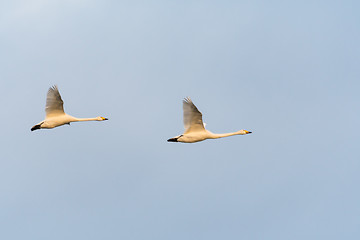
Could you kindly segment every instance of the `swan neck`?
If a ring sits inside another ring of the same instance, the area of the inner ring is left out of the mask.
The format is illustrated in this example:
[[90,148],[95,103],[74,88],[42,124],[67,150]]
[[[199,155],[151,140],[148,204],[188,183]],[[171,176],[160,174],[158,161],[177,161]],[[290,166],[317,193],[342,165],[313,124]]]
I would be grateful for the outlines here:
[[95,118],[74,118],[74,121],[96,121],[99,119]]
[[239,132],[231,132],[233,133],[229,133],[217,134],[211,133],[210,137],[214,139],[218,138],[229,137],[227,136],[241,135],[241,133]]

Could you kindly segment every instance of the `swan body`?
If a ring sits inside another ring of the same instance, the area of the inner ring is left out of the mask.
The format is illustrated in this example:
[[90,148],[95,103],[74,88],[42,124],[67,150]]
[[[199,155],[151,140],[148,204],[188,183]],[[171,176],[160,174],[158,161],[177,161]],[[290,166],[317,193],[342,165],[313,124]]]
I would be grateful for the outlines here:
[[252,133],[252,132],[246,130],[242,130],[230,133],[218,134],[213,133],[205,129],[205,125],[202,120],[202,114],[193,103],[189,97],[183,100],[183,112],[184,116],[183,116],[185,131],[183,134],[167,140],[169,142],[177,142],[192,143],[202,141],[208,139],[214,139],[226,137],[236,135],[244,135]]
[[49,88],[47,95],[46,106],[45,110],[46,114],[45,120],[37,124],[31,128],[31,132],[38,129],[49,129],[68,124],[70,125],[71,122],[88,121],[103,121],[108,119],[103,117],[87,118],[77,118],[72,116],[65,113],[63,107],[63,102],[60,94],[58,90],[57,86],[52,86],[54,87]]

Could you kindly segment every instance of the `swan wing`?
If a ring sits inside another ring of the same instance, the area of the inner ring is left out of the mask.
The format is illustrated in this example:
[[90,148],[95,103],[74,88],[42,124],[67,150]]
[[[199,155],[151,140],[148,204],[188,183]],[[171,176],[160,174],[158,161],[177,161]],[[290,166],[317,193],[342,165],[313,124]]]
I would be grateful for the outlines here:
[[185,131],[185,133],[201,131],[205,131],[204,125],[202,119],[202,114],[193,103],[191,99],[188,97],[183,100],[183,116]]
[[55,85],[50,88],[49,89],[47,95],[45,111],[46,113],[46,117],[50,117],[60,115],[66,114],[64,112],[63,105],[63,101],[56,85]]

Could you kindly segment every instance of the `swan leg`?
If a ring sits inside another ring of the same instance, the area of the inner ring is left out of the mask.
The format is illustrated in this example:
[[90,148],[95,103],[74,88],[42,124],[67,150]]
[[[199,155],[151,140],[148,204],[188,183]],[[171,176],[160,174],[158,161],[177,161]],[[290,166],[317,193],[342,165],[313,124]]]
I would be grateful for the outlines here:
[[178,142],[178,139],[177,141],[178,138],[171,138],[166,141],[171,142]]
[[41,125],[45,122],[42,122],[32,127],[31,130],[32,131],[36,130],[41,129]]
[[32,131],[36,130],[41,129],[41,124],[39,124],[34,126],[31,128],[31,132]]
[[171,142],[178,142],[178,139],[184,135],[182,135],[172,138],[171,138],[166,141]]

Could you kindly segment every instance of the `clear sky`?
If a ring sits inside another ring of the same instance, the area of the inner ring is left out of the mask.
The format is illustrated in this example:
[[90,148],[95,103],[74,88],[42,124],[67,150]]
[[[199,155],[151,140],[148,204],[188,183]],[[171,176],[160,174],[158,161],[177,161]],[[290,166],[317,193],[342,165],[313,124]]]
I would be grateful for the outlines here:
[[[159,1],[14,0],[0,2],[0,101],[1,105],[0,198],[0,239],[62,240],[66,239],[189,240],[242,239],[277,240],[360,239],[360,157],[359,150],[360,28],[359,1],[253,1],[209,0]],[[168,143],[167,139],[183,133],[182,99],[189,95],[202,113],[208,129],[216,133],[230,132],[245,129],[254,133],[192,144]],[[58,85],[67,113],[77,117],[106,116],[110,121],[78,123],[49,130],[29,131],[33,125],[43,120],[46,92],[53,83]]]

